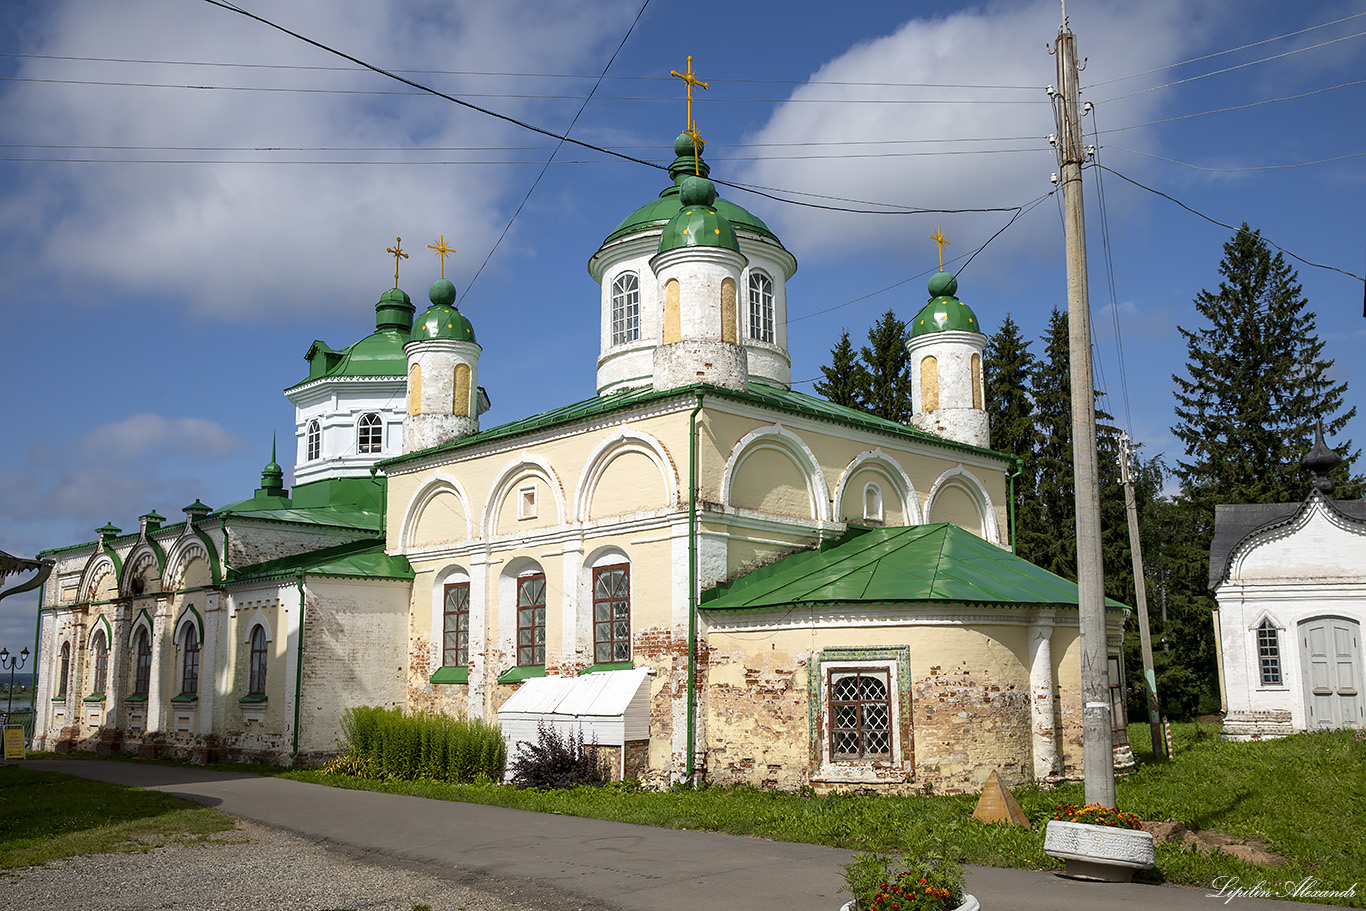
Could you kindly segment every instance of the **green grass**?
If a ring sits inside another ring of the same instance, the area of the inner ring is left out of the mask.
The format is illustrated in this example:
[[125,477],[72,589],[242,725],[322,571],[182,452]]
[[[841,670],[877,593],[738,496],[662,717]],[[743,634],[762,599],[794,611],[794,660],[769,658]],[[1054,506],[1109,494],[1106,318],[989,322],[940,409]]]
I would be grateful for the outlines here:
[[170,795],[14,766],[0,766],[0,869],[26,866],[75,855],[102,852],[148,850],[174,840],[200,839],[233,828],[232,818],[210,808],[196,807]]
[[[1237,876],[1247,886],[1263,880],[1276,886],[1313,877],[1322,889],[1348,889],[1355,884],[1358,897],[1338,903],[1366,908],[1366,742],[1357,741],[1351,731],[1326,732],[1256,743],[1220,743],[1215,725],[1174,724],[1175,760],[1153,763],[1147,725],[1134,725],[1130,732],[1139,768],[1117,782],[1118,805],[1146,820],[1175,820],[1188,826],[1261,841],[1289,859],[1285,867],[1261,868],[1224,854],[1205,855],[1171,845],[1158,846],[1158,868],[1139,875],[1143,879],[1209,887],[1218,876]],[[284,777],[336,786],[684,829],[704,830],[856,849],[923,852],[941,844],[958,851],[967,864],[1053,870],[1061,866],[1042,852],[1044,828],[1057,804],[1085,802],[1080,783],[1049,789],[1030,786],[1012,791],[1034,828],[982,824],[971,819],[976,795],[892,797],[842,794],[817,796],[809,792],[767,792],[748,787],[685,789],[653,793],[626,785],[547,792],[517,790],[489,783],[457,784],[434,781],[378,781],[299,770]]]

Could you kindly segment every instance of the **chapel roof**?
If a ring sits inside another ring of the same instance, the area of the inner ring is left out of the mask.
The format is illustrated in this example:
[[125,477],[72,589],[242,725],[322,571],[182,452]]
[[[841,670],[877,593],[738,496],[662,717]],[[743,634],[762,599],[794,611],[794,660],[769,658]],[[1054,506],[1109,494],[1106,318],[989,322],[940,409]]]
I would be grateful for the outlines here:
[[309,365],[308,376],[285,390],[289,391],[319,379],[342,377],[404,377],[407,373],[407,358],[402,348],[409,338],[409,332],[415,307],[406,293],[397,287],[384,291],[376,305],[376,331],[339,351],[320,340],[315,340],[303,356]]
[[1305,500],[1297,503],[1247,504],[1219,504],[1215,506],[1214,532],[1210,547],[1208,587],[1213,589],[1227,578],[1235,551],[1246,541],[1258,534],[1293,521],[1317,499],[1326,509],[1348,519],[1366,523],[1366,499],[1339,501],[1314,488]]
[[953,274],[941,271],[931,276],[928,285],[930,299],[911,321],[909,334],[912,338],[944,331],[968,331],[982,333],[981,325],[972,309],[955,296],[957,289],[957,279]]
[[[842,538],[818,549],[800,551],[701,594],[702,611],[769,609],[801,604],[855,604],[956,603],[1003,607],[1021,605],[1075,606],[1078,602],[1078,586],[948,522],[925,525],[871,529],[851,528]],[[1122,610],[1124,605],[1107,597],[1107,609]]]
[[291,576],[299,574],[411,580],[415,575],[406,557],[399,555],[387,555],[382,539],[364,539],[229,570],[227,583],[255,582]]
[[456,289],[448,279],[440,278],[429,287],[429,299],[432,305],[414,320],[409,337],[413,342],[439,339],[476,342],[472,323],[455,307]]

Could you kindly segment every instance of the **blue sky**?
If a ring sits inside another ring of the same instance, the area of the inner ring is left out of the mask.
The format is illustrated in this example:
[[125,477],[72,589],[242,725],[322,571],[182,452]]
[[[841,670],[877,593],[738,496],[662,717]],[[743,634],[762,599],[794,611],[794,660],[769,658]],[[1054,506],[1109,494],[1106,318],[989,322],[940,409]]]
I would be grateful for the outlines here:
[[[593,394],[599,295],[583,264],[618,222],[667,184],[662,172],[570,146],[561,149],[492,256],[488,256],[552,150],[553,140],[412,90],[211,4],[186,0],[11,0],[0,31],[0,266],[5,326],[0,374],[14,437],[0,452],[0,549],[20,555],[89,539],[108,520],[128,531],[151,508],[174,520],[195,497],[217,506],[251,494],[276,434],[287,469],[293,453],[293,411],[280,392],[306,375],[303,355],[315,337],[339,348],[372,331],[374,301],[392,282],[394,237],[413,252],[399,283],[420,303],[438,268],[424,247],[441,233],[459,252],[446,266],[484,349],[480,377],[494,401],[486,427]],[[690,54],[709,89],[697,92],[696,116],[716,179],[777,189],[773,195],[856,208],[996,209],[1036,203],[960,272],[960,292],[991,331],[1008,312],[1036,339],[1052,306],[1065,306],[1063,247],[1046,85],[1053,84],[1057,2],[846,4],[745,3],[716,7],[652,0],[585,107],[583,102],[639,12],[640,0],[373,3],[366,0],[245,1],[244,6],[319,41],[485,107],[561,132],[587,142],[665,165],[685,116],[678,70]],[[1086,66],[1081,78],[1101,163],[1229,225],[1247,222],[1293,253],[1361,275],[1366,262],[1361,213],[1366,210],[1366,0],[1298,4],[1259,0],[1073,3],[1067,8]],[[1170,376],[1185,363],[1177,326],[1199,327],[1190,299],[1215,285],[1226,230],[1094,168],[1086,173],[1092,310],[1099,376],[1108,408],[1148,453],[1176,458]],[[723,187],[723,194],[765,218],[801,264],[788,289],[793,377],[806,392],[842,328],[858,340],[889,306],[907,319],[925,302],[924,277],[938,265],[930,235],[942,224],[952,261],[968,256],[1009,221],[1010,212],[865,215],[798,206]],[[1295,263],[1350,404],[1365,378],[1361,280]],[[0,642],[15,651],[32,640],[33,597],[0,602]],[[1111,271],[1107,269],[1098,202],[1104,194]],[[1348,430],[1358,445],[1366,438],[1366,414]]]

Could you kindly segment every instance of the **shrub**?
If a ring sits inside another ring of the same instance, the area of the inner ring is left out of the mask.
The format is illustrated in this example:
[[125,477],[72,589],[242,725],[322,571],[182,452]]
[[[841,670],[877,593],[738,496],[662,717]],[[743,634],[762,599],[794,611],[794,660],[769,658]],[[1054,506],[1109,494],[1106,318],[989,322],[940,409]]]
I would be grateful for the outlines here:
[[1089,804],[1080,807],[1073,804],[1065,804],[1056,806],[1053,820],[1137,830],[1142,828],[1141,823],[1136,815],[1098,804]]
[[347,753],[324,767],[324,773],[354,775],[361,777],[411,780],[421,778],[462,782],[471,782],[485,777],[500,781],[504,769],[505,749],[498,726],[478,719],[468,719],[436,714],[406,714],[398,708],[387,709],[371,706],[358,706],[347,709],[342,716],[341,725]]
[[958,907],[963,901],[965,872],[962,865],[933,849],[918,857],[907,854],[898,856],[875,851],[857,853],[852,861],[844,867],[846,887],[842,890],[853,894],[855,911],[945,911]]
[[569,788],[581,785],[598,786],[605,784],[610,778],[605,762],[599,756],[596,741],[585,744],[581,733],[570,731],[566,736],[542,721],[538,726],[538,738],[536,743],[520,742],[518,755],[512,764],[513,775],[512,780],[517,787],[545,790]]

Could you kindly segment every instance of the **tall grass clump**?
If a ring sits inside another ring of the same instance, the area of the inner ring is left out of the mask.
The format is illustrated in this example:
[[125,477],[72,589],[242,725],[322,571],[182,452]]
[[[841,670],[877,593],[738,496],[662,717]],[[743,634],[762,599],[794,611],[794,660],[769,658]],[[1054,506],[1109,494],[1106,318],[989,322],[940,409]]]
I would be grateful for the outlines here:
[[484,778],[501,781],[505,762],[505,749],[499,726],[481,720],[437,714],[406,714],[400,709],[358,705],[343,712],[341,724],[346,752],[324,768],[326,772],[378,779],[430,779],[468,783]]

